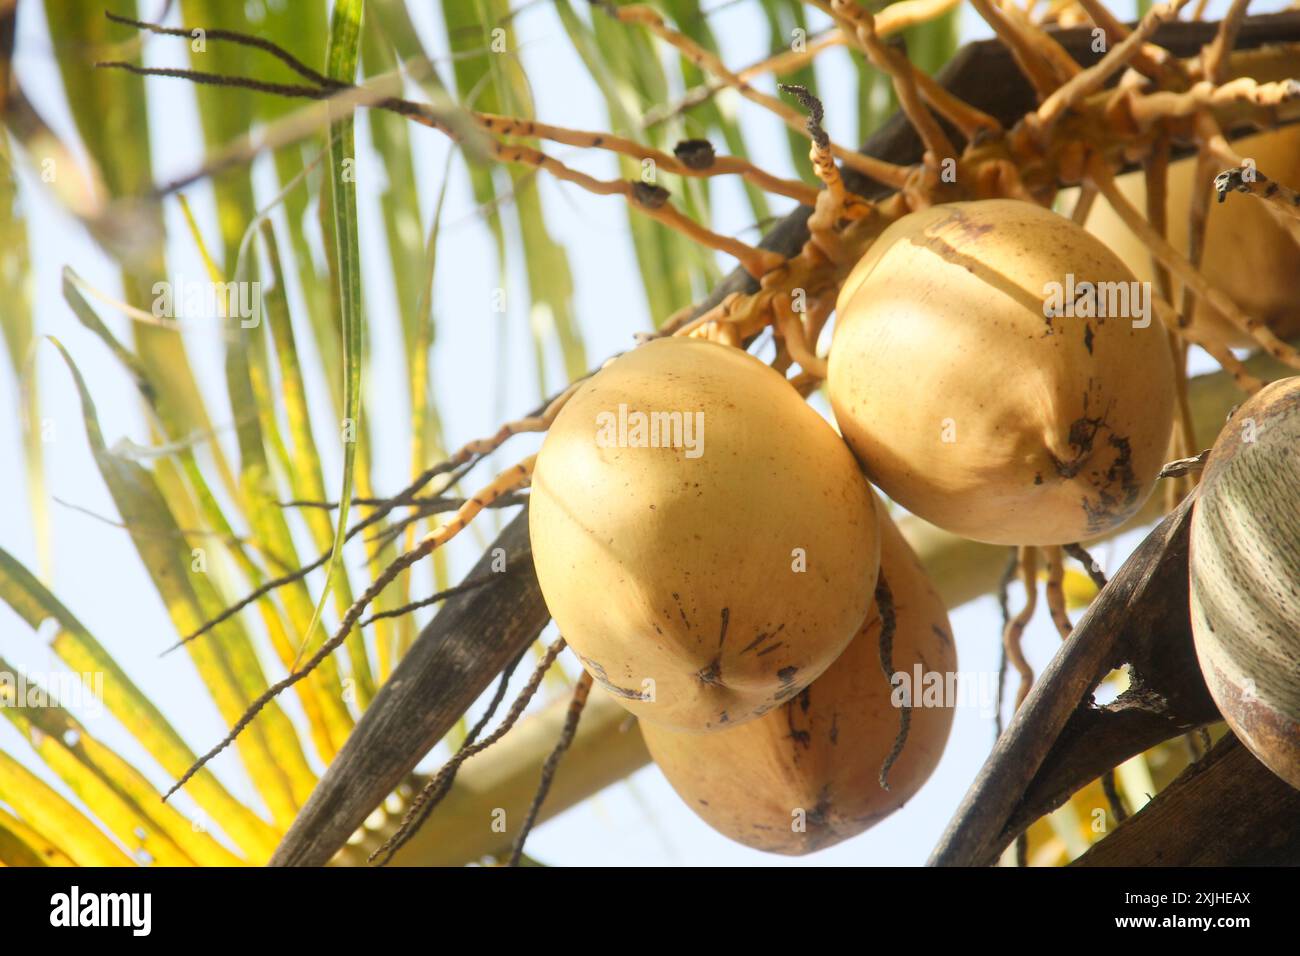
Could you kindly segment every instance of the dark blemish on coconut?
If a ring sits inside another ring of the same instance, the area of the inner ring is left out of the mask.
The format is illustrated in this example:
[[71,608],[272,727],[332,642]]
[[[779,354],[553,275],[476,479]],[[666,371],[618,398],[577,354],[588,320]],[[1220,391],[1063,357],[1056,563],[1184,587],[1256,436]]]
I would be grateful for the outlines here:
[[807,730],[801,730],[794,725],[794,712],[793,708],[787,708],[786,713],[790,739],[800,746],[806,748],[811,747],[811,736]]
[[773,696],[773,700],[777,702],[785,702],[800,692],[800,688],[792,683],[786,685]]
[[1096,492],[1095,502],[1084,497],[1082,506],[1087,518],[1087,529],[1089,533],[1099,533],[1126,517],[1135,509],[1139,501],[1141,486],[1136,477],[1132,463],[1132,450],[1128,437],[1112,435],[1108,439],[1108,444],[1115,452],[1115,457],[1108,469],[1096,477],[1092,483]]
[[676,601],[680,616],[687,629],[690,630],[691,626],[684,611],[680,596],[677,592],[673,592],[671,597]]
[[994,227],[991,223],[976,224],[960,210],[952,210],[949,215],[926,230],[927,234],[931,236],[939,236],[946,232],[953,231],[959,234],[958,239],[969,241],[975,241],[993,231]]
[[817,827],[824,827],[828,823],[831,806],[828,787],[824,787],[815,806],[807,813],[807,823]]
[[[1097,417],[1082,416],[1071,423],[1067,437],[1067,441],[1074,453],[1068,461],[1059,460],[1049,450],[1048,454],[1058,475],[1067,480],[1075,478],[1083,469],[1092,453],[1097,434],[1106,424],[1105,415]],[[1090,391],[1085,391],[1083,398],[1084,410],[1088,408],[1092,381],[1090,377],[1088,385]]]
[[721,665],[720,658],[715,657],[706,667],[697,672],[696,677],[701,683],[710,686],[721,686]]
[[[721,650],[726,637],[729,620],[729,608],[723,608],[721,612],[721,625],[718,646],[718,652],[710,663],[696,674],[697,679],[706,685],[715,686],[721,686]],[[725,711],[722,717],[725,721]]]
[[637,690],[620,686],[614,683],[609,677],[603,665],[596,661],[578,654],[579,659],[590,673],[596,682],[609,693],[619,698],[633,700],[650,700],[649,696]]
[[765,641],[776,636],[783,630],[785,625],[783,623],[771,632],[759,632],[751,643],[742,648],[741,653],[748,653],[761,645]]

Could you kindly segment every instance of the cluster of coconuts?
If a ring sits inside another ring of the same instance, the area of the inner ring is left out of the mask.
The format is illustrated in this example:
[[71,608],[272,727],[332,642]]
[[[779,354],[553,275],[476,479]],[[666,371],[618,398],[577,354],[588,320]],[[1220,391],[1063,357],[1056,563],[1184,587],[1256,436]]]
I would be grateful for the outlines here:
[[[1100,240],[1059,214],[1019,200],[987,200],[937,206],[905,216],[886,229],[851,273],[840,292],[826,387],[839,435],[779,373],[740,349],[692,338],[656,339],[612,361],[572,396],[549,430],[535,465],[530,508],[530,540],[541,590],[558,628],[598,685],[636,716],[652,756],[682,798],[713,828],[749,846],[782,853],[807,853],[861,832],[909,800],[935,769],[948,737],[955,701],[947,696],[932,707],[904,698],[911,724],[901,753],[890,755],[900,727],[900,683],[882,668],[881,633],[889,617],[894,675],[955,673],[956,656],[946,612],[936,590],[871,487],[943,529],[983,542],[1059,546],[1111,532],[1142,507],[1166,458],[1173,421],[1173,366],[1168,340],[1127,266]],[[1267,632],[1296,626],[1274,617]],[[880,770],[891,759],[887,790]],[[1256,606],[1276,612],[1261,593]],[[1131,292],[1117,309],[1116,290]]]
[[742,350],[696,338],[654,340],[612,361],[571,397],[548,431],[533,474],[529,532],[540,587],[557,626],[597,684],[636,716],[650,751],[684,801],[719,831],[757,849],[804,853],[855,834],[892,811],[917,790],[937,764],[949,731],[951,708],[918,712],[885,791],[877,780],[900,723],[878,654],[882,619],[874,598],[882,573],[890,585],[893,665],[909,676],[917,665],[946,673],[955,669],[955,651],[944,607],[917,560],[877,499],[847,444],[779,373]]

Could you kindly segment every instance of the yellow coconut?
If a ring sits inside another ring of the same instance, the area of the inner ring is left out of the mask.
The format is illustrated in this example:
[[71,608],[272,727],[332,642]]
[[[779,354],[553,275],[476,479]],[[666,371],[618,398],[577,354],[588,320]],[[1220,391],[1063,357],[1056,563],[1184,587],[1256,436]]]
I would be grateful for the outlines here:
[[1257,758],[1290,784],[1300,789],[1300,512],[1297,455],[1300,444],[1300,376],[1272,383],[1238,408],[1221,433],[1208,459],[1193,512],[1190,537],[1190,601],[1196,652],[1209,689],[1230,727]]
[[1141,507],[1165,458],[1173,419],[1173,368],[1165,332],[1150,307],[1149,293],[1109,249],[1070,220],[1032,204],[1004,199],[937,206],[906,216],[886,229],[850,274],[838,298],[836,327],[829,358],[829,398],[842,431],[875,484],[906,508],[944,529],[976,540],[1002,544],[1064,544],[1092,538],[1118,526]]
[[696,339],[657,339],[615,360],[575,393],[551,427],[539,454],[532,486],[529,537],[545,602],[560,630],[596,680],[638,717],[683,729],[704,731],[744,722],[790,699],[830,665],[852,638],[871,602],[880,559],[875,502],[850,452],[832,429],[777,372],[741,350]]
[[[895,672],[906,676],[891,688],[881,668],[879,649],[881,618],[875,605],[855,640],[825,674],[780,709],[742,726],[707,735],[681,733],[646,723],[640,728],[653,758],[682,799],[715,830],[752,848],[787,854],[804,854],[859,834],[903,805],[926,782],[942,755],[952,721],[954,701],[937,693],[956,671],[956,654],[944,605],[913,552],[889,518],[881,514],[881,575],[891,588],[896,615],[892,655]],[[909,737],[888,775],[888,792],[877,781],[898,732],[902,694],[913,690]]]
[[[1260,200],[1230,193],[1221,205],[1211,196],[1201,272],[1248,314],[1261,317],[1278,335],[1288,339],[1300,334],[1300,247]],[[1300,127],[1288,127],[1236,140],[1232,147],[1271,179],[1300,189]],[[1143,281],[1155,282],[1150,250],[1124,224],[1102,197],[1092,205],[1085,228],[1103,240]],[[1189,252],[1189,222],[1187,213],[1194,188],[1212,193],[1215,168],[1205,183],[1195,183],[1195,159],[1184,159],[1170,167],[1166,208],[1168,241],[1184,256]],[[1248,347],[1256,343],[1219,314],[1202,304],[1197,314],[1207,336],[1228,347]],[[1147,195],[1142,171],[1119,176],[1116,183],[1129,202],[1145,214]],[[1182,285],[1172,276],[1176,305],[1181,303]]]

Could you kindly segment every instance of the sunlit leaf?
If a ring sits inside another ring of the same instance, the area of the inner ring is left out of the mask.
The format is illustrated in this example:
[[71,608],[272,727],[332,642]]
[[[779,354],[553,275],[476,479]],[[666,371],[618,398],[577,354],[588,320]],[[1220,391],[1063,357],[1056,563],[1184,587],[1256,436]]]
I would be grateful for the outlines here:
[[[260,585],[268,575],[252,561],[213,494],[190,446],[182,444],[175,454],[184,478],[175,476],[167,459],[158,460],[154,474],[167,506],[186,528],[206,525],[221,542],[252,586]],[[329,660],[323,669],[295,688],[313,728],[315,740],[322,753],[331,755],[338,749],[333,739],[345,737],[351,720],[342,702],[335,665]],[[130,374],[146,405],[162,419],[158,393],[150,374],[137,357],[115,338],[81,294],[84,283],[69,267],[64,270],[63,294],[74,315],[107,346]],[[257,603],[272,644],[285,667],[290,666],[298,651],[284,624],[281,609],[270,595]],[[311,613],[311,600],[301,583],[290,594],[300,627],[305,627]],[[279,538],[271,534],[272,544],[264,549],[274,560],[272,568],[277,575],[289,569],[289,559],[280,549]],[[309,792],[312,780],[305,776],[298,783]],[[328,707],[334,713],[333,728],[324,715]]]
[[0,865],[18,867],[74,866],[72,859],[38,832],[0,808]]
[[[22,733],[42,760],[69,788],[84,805],[93,808],[96,817],[139,862],[168,866],[187,866],[197,862],[174,838],[182,834],[196,847],[205,839],[211,848],[206,860],[212,865],[232,865],[238,860],[204,834],[199,834],[173,808],[161,802],[159,792],[127,764],[88,735],[80,722],[46,696],[50,690],[25,686],[23,699],[9,701],[0,711]],[[17,674],[16,670],[0,656],[0,673]]]
[[[136,463],[111,452],[104,442],[92,400],[79,371],[61,344],[52,340],[70,369],[81,400],[86,430],[94,459],[144,565],[166,605],[179,634],[190,634],[223,609],[224,603],[204,573],[193,573],[195,558],[150,473]],[[286,827],[296,814],[300,794],[314,785],[314,776],[307,765],[295,731],[280,707],[272,702],[236,741],[242,759],[277,821]],[[232,725],[268,683],[248,637],[237,619],[231,618],[203,637],[185,645],[223,718]]]
[[[82,140],[101,173],[110,199],[147,195],[153,185],[145,81],[124,71],[99,69],[93,65],[101,59],[139,60],[140,43],[135,30],[108,21],[100,5],[47,0],[45,11],[68,103]],[[176,433],[209,432],[212,427],[181,339],[175,331],[138,323],[133,329],[137,354],[159,389],[159,401]],[[168,279],[162,244],[163,230],[160,206],[146,205],[138,211],[132,228],[138,235],[152,237],[121,270],[126,301],[147,311],[156,297],[155,285]],[[228,491],[235,493],[234,477],[217,446],[213,449],[218,475]],[[118,12],[135,15],[134,4]]]
[[18,816],[55,845],[78,866],[131,866],[134,861],[90,820],[56,791],[4,752],[0,750],[0,801],[11,806]]
[[[103,698],[105,707],[170,775],[178,776],[196,761],[197,757],[149,698],[124,672],[105,649],[61,602],[12,556],[0,548],[0,597],[34,630],[51,618],[59,627],[50,647],[75,674],[103,674]],[[206,768],[194,776],[186,790],[249,856],[259,861],[268,858],[277,841],[273,829],[226,791],[214,775]]]
[[46,578],[52,574],[52,556],[48,507],[43,465],[44,457],[41,436],[41,418],[35,364],[29,361],[33,344],[33,323],[31,293],[31,270],[26,225],[20,202],[7,137],[0,135],[0,331],[20,393],[19,409],[21,419],[27,498],[34,531],[38,564]]

